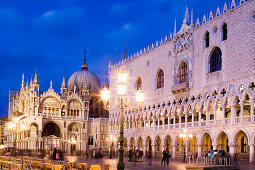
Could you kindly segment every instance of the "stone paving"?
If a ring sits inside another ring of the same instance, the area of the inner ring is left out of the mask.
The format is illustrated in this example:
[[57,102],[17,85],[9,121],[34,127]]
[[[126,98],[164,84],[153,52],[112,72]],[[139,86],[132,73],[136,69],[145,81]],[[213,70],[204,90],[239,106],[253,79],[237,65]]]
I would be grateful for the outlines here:
[[[189,164],[184,164],[181,159],[170,159],[170,164],[168,165],[161,165],[161,159],[157,158],[154,158],[152,161],[152,165],[148,165],[148,161],[145,158],[143,162],[128,162],[127,158],[124,159],[125,166],[125,170],[148,170],[146,169],[153,170],[185,170],[185,167]],[[90,165],[94,164],[101,165],[102,168],[104,164],[110,164],[110,168],[111,170],[115,170],[117,169],[117,165],[118,159],[116,158],[111,159],[107,158],[99,159],[90,159],[92,158],[87,159],[83,157],[67,156],[66,155],[66,160],[71,161],[83,162],[87,162]],[[255,164],[246,163],[240,165],[241,170],[255,170]]]

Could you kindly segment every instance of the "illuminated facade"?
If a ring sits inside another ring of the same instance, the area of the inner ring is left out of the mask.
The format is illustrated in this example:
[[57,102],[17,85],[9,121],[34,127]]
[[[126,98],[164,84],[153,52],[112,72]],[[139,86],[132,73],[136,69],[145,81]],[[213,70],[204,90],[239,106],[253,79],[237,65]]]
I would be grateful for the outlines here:
[[5,131],[5,147],[12,147],[16,144],[17,149],[37,151],[44,150],[50,150],[55,147],[58,147],[67,153],[76,152],[84,152],[93,148],[98,148],[107,149],[107,144],[105,140],[108,134],[108,111],[104,110],[102,104],[97,97],[101,87],[100,81],[96,75],[88,70],[88,66],[85,59],[80,71],[75,72],[69,79],[66,87],[65,79],[64,77],[59,94],[54,91],[51,81],[48,91],[41,93],[39,90],[39,85],[36,73],[34,79],[25,85],[23,74],[22,80],[21,89],[17,90],[10,90],[9,103],[9,119],[17,120],[15,128],[8,128],[8,123]]
[[[181,29],[177,33],[175,24],[174,33],[167,36],[147,47],[128,57],[116,64],[109,64],[109,75],[111,96],[116,96],[116,76],[123,68],[128,72],[129,76],[127,95],[131,98],[138,89],[142,89],[145,94],[145,101],[140,111],[126,109],[125,114],[125,151],[134,148],[139,148],[144,151],[144,156],[150,149],[154,156],[160,156],[165,147],[171,151],[173,157],[182,157],[184,147],[186,147],[189,155],[203,156],[206,150],[215,149],[224,150],[232,156],[236,154],[241,161],[254,161],[255,119],[254,121],[255,76],[255,0],[241,0],[237,2],[233,0],[229,6],[225,3],[223,9],[217,8],[215,14],[211,11],[207,18],[205,14],[202,21],[193,22],[193,14],[187,8]],[[119,109],[110,112],[110,133],[118,137],[119,127]],[[179,135],[185,129],[194,136],[185,144]],[[131,99],[132,105],[136,106],[135,99]],[[114,102],[112,97],[109,104]],[[117,142],[115,146],[117,151]]]

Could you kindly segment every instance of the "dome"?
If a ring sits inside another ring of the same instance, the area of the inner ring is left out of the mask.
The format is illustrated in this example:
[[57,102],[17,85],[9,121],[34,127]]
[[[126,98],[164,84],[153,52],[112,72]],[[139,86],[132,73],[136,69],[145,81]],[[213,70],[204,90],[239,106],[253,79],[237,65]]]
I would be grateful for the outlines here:
[[101,86],[99,78],[92,72],[88,71],[88,66],[86,63],[86,58],[85,58],[80,71],[78,71],[72,74],[68,81],[68,86],[67,84],[68,91],[72,91],[74,90],[74,86],[76,87],[76,91],[87,90],[88,90],[92,91],[97,92],[100,90]]

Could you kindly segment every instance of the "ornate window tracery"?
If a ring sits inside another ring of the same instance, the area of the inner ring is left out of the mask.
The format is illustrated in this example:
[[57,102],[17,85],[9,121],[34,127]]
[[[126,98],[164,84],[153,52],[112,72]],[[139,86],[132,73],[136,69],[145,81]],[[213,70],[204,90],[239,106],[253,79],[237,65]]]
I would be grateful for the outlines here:
[[164,86],[164,73],[162,69],[161,68],[158,72],[157,77],[157,88],[163,88]]
[[221,70],[222,64],[222,53],[219,47],[216,47],[213,51],[210,58],[210,73]]

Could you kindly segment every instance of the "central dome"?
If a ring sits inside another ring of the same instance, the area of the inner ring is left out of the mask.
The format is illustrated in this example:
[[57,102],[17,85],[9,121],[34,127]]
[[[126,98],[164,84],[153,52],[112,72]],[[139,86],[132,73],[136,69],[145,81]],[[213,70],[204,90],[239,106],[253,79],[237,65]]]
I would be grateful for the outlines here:
[[88,66],[86,63],[86,58],[84,58],[84,62],[82,65],[81,70],[76,72],[72,74],[68,81],[68,86],[67,84],[68,91],[73,91],[75,86],[76,90],[76,91],[89,90],[94,92],[98,92],[100,90],[101,86],[101,84],[99,78],[92,72],[88,71]]

